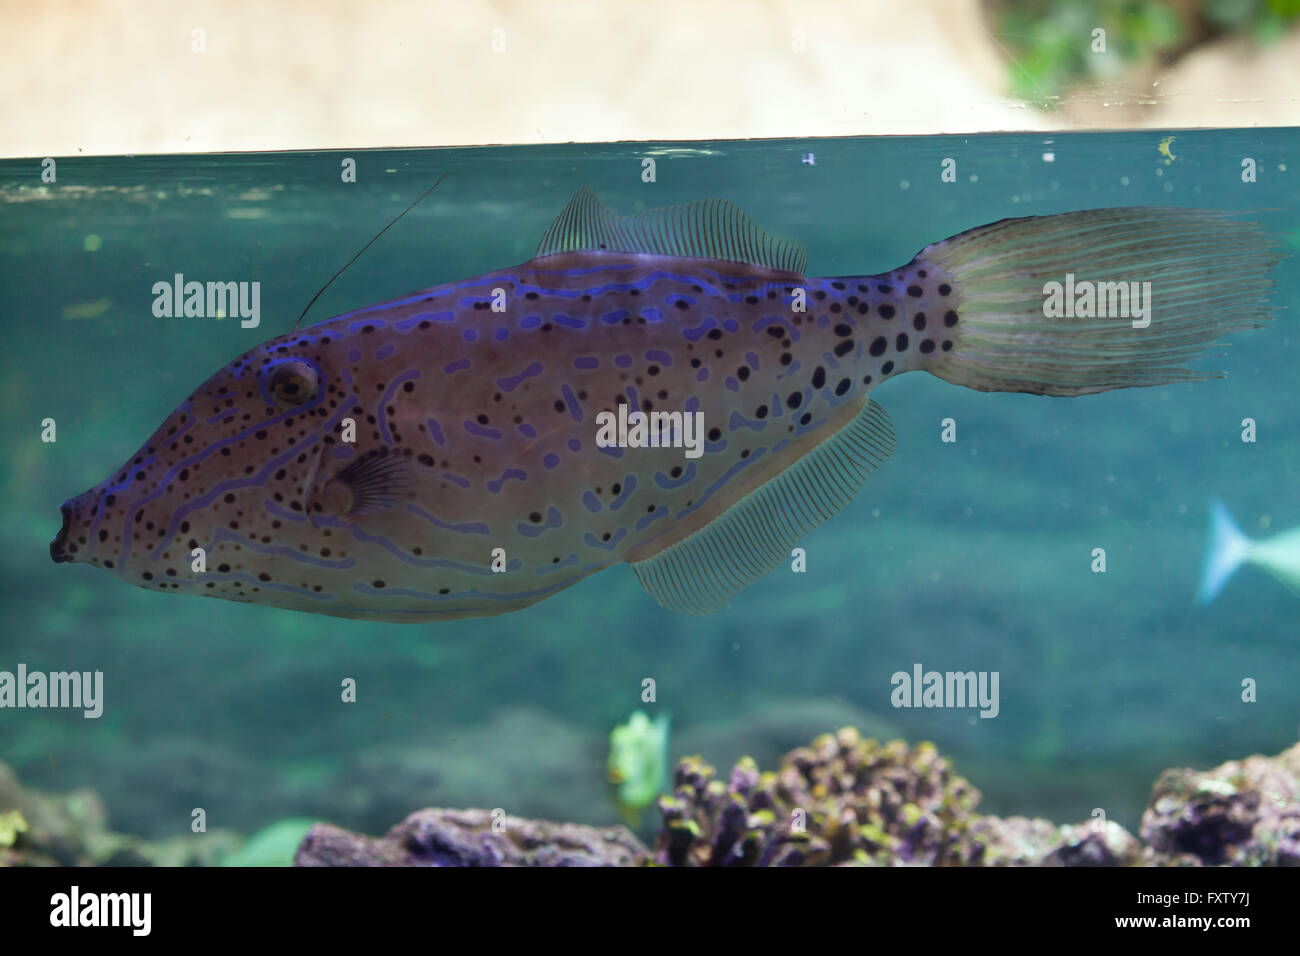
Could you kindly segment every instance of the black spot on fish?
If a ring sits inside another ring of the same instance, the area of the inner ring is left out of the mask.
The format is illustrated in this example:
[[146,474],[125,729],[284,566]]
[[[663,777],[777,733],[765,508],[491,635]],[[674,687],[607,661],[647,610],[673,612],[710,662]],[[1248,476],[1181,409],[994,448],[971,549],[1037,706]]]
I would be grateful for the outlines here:
[[885,319],[890,319],[895,315],[895,310],[892,305],[884,304],[878,308],[878,312],[881,317]]
[[819,389],[823,387],[826,379],[825,369],[819,365],[815,370],[812,379],[812,386]]
[[923,295],[923,289],[917,285],[910,285],[907,290],[909,295],[913,297],[918,298]]
[[951,287],[948,283],[943,283],[938,286],[938,291],[941,296],[948,296],[951,292]]
[[843,323],[835,325],[833,330],[835,334],[840,337],[846,337],[852,335],[853,331],[852,327],[850,325]]
[[[742,366],[737,369],[736,376],[741,381],[746,381],[750,375],[750,369],[746,366]],[[665,395],[660,397],[666,397]]]
[[721,432],[717,427],[710,429],[707,436],[709,441],[716,442],[720,440],[721,436]]
[[958,322],[958,316],[955,311],[949,310],[944,314],[944,325],[950,328],[955,326]]
[[916,331],[921,331],[926,328],[927,320],[925,314],[922,312],[917,312],[913,318],[913,326]]
[[765,419],[768,414],[768,408],[766,404],[758,406],[755,413],[757,419]]
[[909,339],[906,333],[899,333],[896,338],[895,346],[897,351],[905,351],[908,347],[909,343]]
[[921,342],[919,348],[922,353],[927,354],[932,353],[935,348],[935,342],[931,339],[927,338]]
[[802,393],[795,391],[797,392],[792,392],[787,396],[786,405],[791,409],[797,409],[802,402]]
[[892,361],[888,361],[883,364],[882,370],[882,374],[887,375],[893,371],[894,367],[894,363]]
[[850,339],[845,339],[839,343],[834,347],[833,352],[837,357],[842,357],[852,351],[855,346],[854,340]]
[[848,391],[851,386],[851,380],[848,378],[842,378],[837,384],[834,391],[836,396],[842,396]]
[[887,347],[887,341],[884,336],[878,336],[871,344],[869,348],[869,353],[873,356],[879,356],[883,354]]

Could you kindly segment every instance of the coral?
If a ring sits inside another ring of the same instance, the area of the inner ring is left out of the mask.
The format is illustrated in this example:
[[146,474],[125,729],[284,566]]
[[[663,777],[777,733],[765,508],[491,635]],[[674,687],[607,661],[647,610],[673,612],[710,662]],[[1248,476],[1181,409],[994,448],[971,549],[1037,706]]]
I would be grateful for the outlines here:
[[1169,858],[1181,857],[1189,865],[1249,865],[1300,866],[1300,743],[1272,759],[1256,755],[1202,772],[1186,769],[1167,769],[1158,780],[1142,822],[1142,835],[1157,856]]
[[684,759],[677,768],[673,794],[659,799],[664,821],[656,851],[657,862],[677,866],[809,866],[852,862],[869,865],[961,863],[970,852],[964,838],[980,794],[955,773],[930,743],[909,747],[900,741],[882,745],[873,739],[863,740],[854,728],[846,728],[787,754],[776,773],[761,773],[751,759],[741,759],[725,782],[717,778],[714,769],[697,757]]
[[299,847],[295,860],[297,866],[628,866],[648,862],[649,852],[624,826],[600,828],[503,816],[487,810],[426,809],[415,812],[379,838],[364,837],[325,823],[311,828]]
[[85,789],[54,795],[21,787],[11,768],[0,762],[0,866],[151,866],[211,865],[240,842],[232,833],[218,831],[206,834],[188,834],[151,842],[109,830],[103,805],[96,793]]
[[1254,756],[1205,772],[1170,770],[1160,777],[1143,820],[1142,835],[1147,845],[1112,821],[1059,825],[1046,820],[976,815],[979,793],[929,744],[879,743],[849,727],[787,754],[776,772],[760,772],[752,760],[742,758],[724,781],[699,756],[683,759],[676,770],[673,795],[660,798],[663,821],[656,845],[656,862],[672,866],[951,865],[974,866],[1071,866],[1300,865],[1300,743],[1276,758]]

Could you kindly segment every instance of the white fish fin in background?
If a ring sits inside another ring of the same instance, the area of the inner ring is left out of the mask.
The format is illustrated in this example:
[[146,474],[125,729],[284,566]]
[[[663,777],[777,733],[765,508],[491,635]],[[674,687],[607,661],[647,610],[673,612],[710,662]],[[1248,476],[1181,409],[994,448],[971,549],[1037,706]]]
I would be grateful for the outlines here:
[[1217,499],[1212,503],[1210,534],[1198,598],[1199,604],[1208,605],[1216,598],[1230,577],[1250,555],[1252,544],[1236,524],[1224,503]]

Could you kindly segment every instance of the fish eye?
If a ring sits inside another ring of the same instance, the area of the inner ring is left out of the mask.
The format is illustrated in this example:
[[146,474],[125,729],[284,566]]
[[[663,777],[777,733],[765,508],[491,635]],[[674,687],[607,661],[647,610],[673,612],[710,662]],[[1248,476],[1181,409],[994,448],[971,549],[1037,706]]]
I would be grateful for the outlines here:
[[268,390],[277,400],[290,405],[298,405],[306,402],[315,397],[317,390],[317,375],[315,369],[303,362],[290,361],[277,366],[272,373],[268,385]]

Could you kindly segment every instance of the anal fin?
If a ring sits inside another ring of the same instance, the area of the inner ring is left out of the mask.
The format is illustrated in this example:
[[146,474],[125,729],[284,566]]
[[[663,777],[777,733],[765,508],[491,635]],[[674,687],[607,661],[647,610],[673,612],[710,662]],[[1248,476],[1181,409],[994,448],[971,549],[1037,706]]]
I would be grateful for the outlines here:
[[685,613],[706,615],[726,605],[733,596],[783,563],[801,536],[823,523],[847,505],[878,466],[892,454],[895,443],[893,428],[884,409],[869,399],[861,413],[782,473],[758,487],[709,524],[661,552],[631,565],[641,584],[661,606]]

